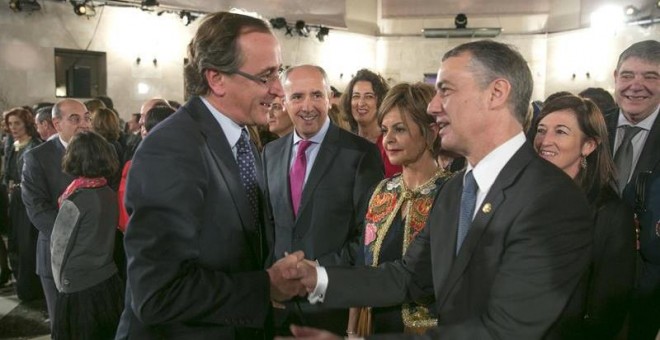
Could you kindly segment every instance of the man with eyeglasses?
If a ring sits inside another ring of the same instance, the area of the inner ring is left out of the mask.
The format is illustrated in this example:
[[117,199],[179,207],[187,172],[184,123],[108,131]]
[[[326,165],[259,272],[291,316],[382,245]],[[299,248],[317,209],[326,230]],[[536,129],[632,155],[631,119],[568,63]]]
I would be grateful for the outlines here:
[[[302,250],[308,258],[323,266],[350,265],[363,262],[357,259],[362,258],[361,234],[364,229],[364,220],[372,188],[383,178],[383,169],[379,151],[375,145],[364,139],[340,128],[331,122],[328,116],[332,94],[325,70],[315,65],[302,65],[287,69],[282,76],[285,97],[283,103],[294,125],[294,131],[266,145],[263,155],[270,204],[274,221],[274,258],[279,259],[292,252]],[[327,308],[312,305],[303,298],[286,304],[284,308],[275,311],[276,326],[280,334],[289,334],[289,324],[303,324],[337,332],[346,330],[348,318],[348,308]]]
[[52,121],[58,134],[58,138],[53,138],[26,153],[24,157],[24,166],[22,172],[23,180],[21,184],[22,196],[29,218],[34,226],[39,230],[37,245],[37,273],[40,277],[46,300],[51,326],[55,316],[55,303],[57,295],[57,291],[54,281],[51,267],[50,244],[50,237],[58,211],[58,198],[72,181],[73,177],[62,171],[62,158],[70,140],[76,133],[89,130],[91,123],[91,116],[84,104],[76,99],[64,99],[55,104],[52,109]]
[[247,126],[266,123],[268,110],[274,99],[284,94],[277,74],[281,65],[280,46],[269,24],[262,19],[235,13],[221,12],[208,15],[200,25],[188,48],[189,61],[185,68],[187,90],[193,97],[173,115],[149,132],[134,156],[127,184],[125,201],[130,217],[125,236],[125,248],[128,260],[126,301],[116,338],[154,339],[258,339],[269,338],[267,331],[273,301],[287,300],[296,295],[305,295],[305,290],[295,278],[295,266],[303,257],[302,253],[291,254],[265,271],[269,235],[265,234],[267,219],[263,208],[265,193],[262,167],[256,148],[247,135]]

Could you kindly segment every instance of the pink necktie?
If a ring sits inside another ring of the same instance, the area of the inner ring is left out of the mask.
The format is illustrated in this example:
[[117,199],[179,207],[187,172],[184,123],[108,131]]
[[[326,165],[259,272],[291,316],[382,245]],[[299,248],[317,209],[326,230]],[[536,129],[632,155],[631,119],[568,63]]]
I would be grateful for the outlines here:
[[295,216],[297,216],[302,194],[303,185],[305,178],[307,163],[305,152],[312,143],[311,141],[301,140],[298,144],[297,154],[290,172],[290,187],[293,210]]

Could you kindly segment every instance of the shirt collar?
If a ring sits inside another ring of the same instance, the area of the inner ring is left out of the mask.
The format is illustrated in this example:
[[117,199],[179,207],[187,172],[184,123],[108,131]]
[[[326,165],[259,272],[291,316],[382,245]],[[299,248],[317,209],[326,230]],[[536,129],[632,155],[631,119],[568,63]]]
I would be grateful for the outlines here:
[[207,108],[211,112],[213,117],[217,120],[223,131],[225,135],[230,146],[234,148],[240,137],[243,127],[236,123],[232,120],[220,112],[214,107],[203,97],[199,97]]
[[60,141],[64,147],[66,150],[67,148],[69,143],[64,141],[58,133],[58,137]]
[[[315,144],[320,144],[323,140],[329,128],[330,123],[330,119],[326,115],[326,119],[320,130],[313,136],[306,140],[310,141]],[[297,132],[294,127],[293,136],[293,145],[295,145],[304,138],[299,136]]]
[[629,125],[639,127],[645,130],[650,131],[659,113],[660,105],[657,106],[653,114],[650,115],[646,118],[637,124],[633,124],[627,120],[621,109],[619,111],[617,127],[618,128]]
[[525,134],[521,132],[496,148],[487,155],[474,167],[468,163],[466,173],[471,170],[472,170],[476,182],[481,192],[488,192],[499,174],[504,167],[518,150],[523,146],[526,141]]

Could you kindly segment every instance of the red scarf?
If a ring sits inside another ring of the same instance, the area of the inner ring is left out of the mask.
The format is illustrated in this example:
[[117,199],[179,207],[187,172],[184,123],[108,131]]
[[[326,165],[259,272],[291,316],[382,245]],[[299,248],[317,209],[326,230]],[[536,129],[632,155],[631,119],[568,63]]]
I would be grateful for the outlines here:
[[93,178],[79,177],[74,179],[72,183],[68,186],[64,192],[58,199],[58,207],[60,207],[63,201],[67,199],[71,195],[79,188],[97,188],[105,186],[107,184],[107,180],[103,177]]

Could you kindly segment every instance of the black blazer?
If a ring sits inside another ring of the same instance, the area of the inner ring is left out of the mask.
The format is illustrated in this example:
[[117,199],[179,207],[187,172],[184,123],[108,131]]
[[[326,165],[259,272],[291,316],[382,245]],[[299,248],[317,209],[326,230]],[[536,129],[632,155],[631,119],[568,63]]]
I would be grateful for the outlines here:
[[[631,178],[626,187],[633,186],[634,188],[639,173],[648,171],[655,172],[660,171],[660,118],[656,117],[645,143],[636,165],[632,172]],[[620,112],[619,108],[611,110],[605,114],[605,119],[608,131],[611,155],[614,156],[615,148],[614,142],[616,137],[617,125]],[[634,202],[627,201],[632,208]]]
[[319,151],[303,190],[298,217],[294,218],[290,195],[289,172],[293,137],[292,133],[266,145],[263,153],[263,157],[274,229],[271,233],[274,237],[274,258],[279,259],[287,252],[303,250],[306,258],[318,260],[321,265],[352,265],[361,250],[360,243],[365,215],[371,192],[375,186],[383,177],[383,167],[379,152],[376,146],[365,139],[348,132],[331,123]]
[[65,149],[59,138],[55,138],[40,145],[24,154],[24,164],[22,173],[23,179],[21,184],[22,196],[30,221],[39,231],[37,246],[37,274],[41,276],[52,277],[50,249],[50,238],[54,223],[59,210],[57,200],[74,178],[62,171],[62,159]]
[[[230,146],[219,124],[198,97],[192,99],[168,119],[159,124],[140,145],[134,157],[128,177],[125,200],[130,218],[125,236],[125,247],[128,265],[127,300],[116,338],[151,339],[161,338],[176,339],[216,339],[257,338],[261,336],[270,310],[269,281],[268,274],[263,270],[264,260],[261,225],[265,221],[255,221],[244,188],[241,183],[238,167]],[[259,164],[259,158],[253,145],[253,151]],[[262,172],[258,163],[257,173]]]
[[567,175],[553,165],[537,157],[531,146],[525,143],[501,171],[477,213],[459,254],[455,256],[457,227],[463,178],[463,171],[452,177],[439,192],[425,228],[412,243],[402,261],[384,264],[376,268],[327,268],[329,283],[325,298],[325,305],[366,305],[383,306],[397,304],[405,300],[427,302],[435,300],[440,324],[424,335],[407,335],[411,338],[482,339],[540,339],[560,315],[586,267],[591,249],[592,215],[583,194]]

